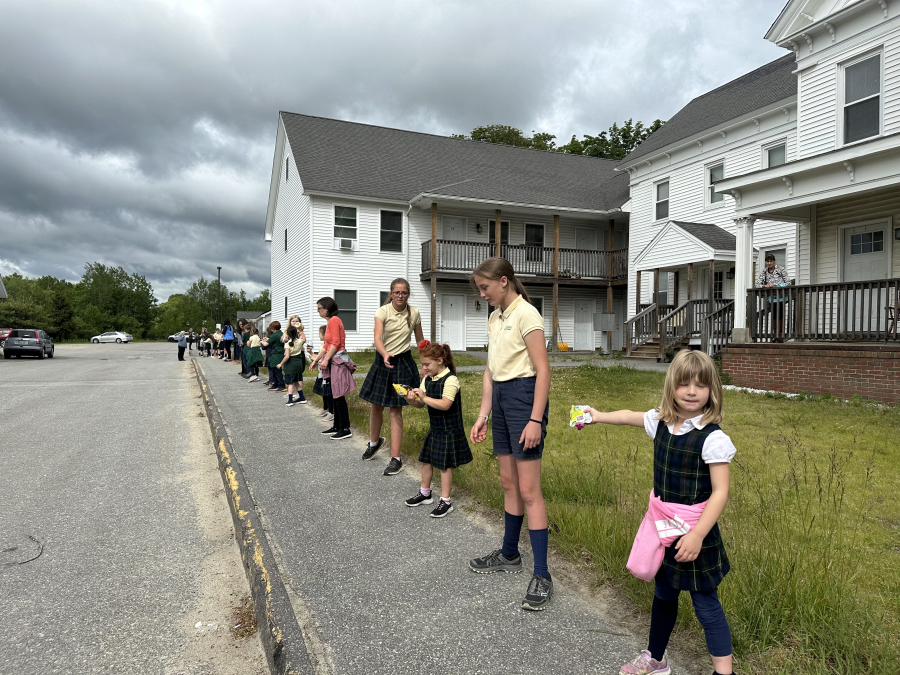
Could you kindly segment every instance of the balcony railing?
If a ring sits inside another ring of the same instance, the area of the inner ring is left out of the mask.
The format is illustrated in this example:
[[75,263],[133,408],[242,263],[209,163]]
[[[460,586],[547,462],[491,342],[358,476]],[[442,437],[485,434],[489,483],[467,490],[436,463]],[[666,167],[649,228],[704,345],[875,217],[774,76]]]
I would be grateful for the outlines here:
[[[553,263],[553,248],[522,245],[501,245],[501,255],[511,263],[516,274],[580,279],[627,280],[627,249],[608,251],[596,251],[572,249],[559,249],[559,264],[558,274],[554,276]],[[436,270],[471,272],[485,260],[495,254],[495,245],[483,242],[437,240],[436,255]],[[423,273],[431,271],[431,240],[422,243],[422,262],[421,269]]]
[[900,341],[896,320],[900,306],[900,277],[884,280],[778,287],[748,290],[748,324],[753,342],[782,341],[788,339],[851,342],[870,341]]

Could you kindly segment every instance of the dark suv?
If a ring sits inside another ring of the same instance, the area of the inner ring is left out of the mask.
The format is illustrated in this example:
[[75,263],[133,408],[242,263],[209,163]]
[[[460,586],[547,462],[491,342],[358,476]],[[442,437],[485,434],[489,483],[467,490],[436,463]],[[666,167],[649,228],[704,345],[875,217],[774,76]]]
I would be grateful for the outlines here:
[[22,355],[36,356],[40,359],[46,357],[53,358],[55,349],[51,338],[44,331],[35,329],[13,329],[7,338],[4,347],[4,358],[9,359],[14,355],[18,357]]

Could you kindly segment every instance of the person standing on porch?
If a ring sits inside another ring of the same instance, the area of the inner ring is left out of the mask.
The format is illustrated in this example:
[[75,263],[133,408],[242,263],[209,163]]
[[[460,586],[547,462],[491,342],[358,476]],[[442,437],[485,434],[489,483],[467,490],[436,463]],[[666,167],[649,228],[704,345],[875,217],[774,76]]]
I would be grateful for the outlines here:
[[[756,280],[756,288],[773,288],[790,284],[786,270],[776,264],[775,256],[771,253],[767,253],[765,257],[765,267]],[[784,307],[785,297],[768,297],[772,320],[773,341],[779,343],[783,342]]]
[[403,435],[403,406],[408,405],[407,401],[395,391],[392,385],[399,384],[412,388],[418,385],[420,381],[418,368],[411,354],[410,339],[414,332],[417,344],[424,341],[419,310],[408,304],[410,286],[407,280],[399,278],[391,282],[389,302],[380,307],[376,313],[374,323],[374,340],[377,356],[359,392],[359,397],[370,404],[370,439],[362,456],[362,460],[371,460],[384,443],[386,438],[380,436],[385,408],[390,408],[391,446],[391,458],[383,476],[398,474],[402,467],[400,452]]
[[534,557],[534,571],[522,605],[525,610],[543,610],[551,598],[553,585],[547,565],[548,539],[548,519],[541,488],[541,463],[549,411],[550,370],[543,327],[543,318],[531,304],[523,285],[515,277],[511,264],[503,258],[493,256],[477,267],[471,281],[485,301],[498,308],[489,316],[488,364],[484,372],[481,404],[478,418],[470,432],[472,443],[482,443],[486,437],[487,423],[492,414],[493,452],[497,455],[500,471],[500,481],[504,491],[505,525],[502,548],[470,561],[470,569],[476,573],[520,572],[523,566],[518,546],[522,523],[527,512],[530,539]]

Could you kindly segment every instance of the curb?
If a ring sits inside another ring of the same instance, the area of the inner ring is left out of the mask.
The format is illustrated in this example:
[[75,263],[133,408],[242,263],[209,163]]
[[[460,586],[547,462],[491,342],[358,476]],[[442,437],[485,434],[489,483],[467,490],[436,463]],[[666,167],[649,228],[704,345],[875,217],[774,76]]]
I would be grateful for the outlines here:
[[216,450],[219,468],[233,520],[236,537],[250,587],[260,636],[270,671],[274,675],[310,675],[314,673],[301,630],[251,495],[241,466],[235,454],[222,417],[217,408],[211,391],[195,360],[192,360],[202,395]]

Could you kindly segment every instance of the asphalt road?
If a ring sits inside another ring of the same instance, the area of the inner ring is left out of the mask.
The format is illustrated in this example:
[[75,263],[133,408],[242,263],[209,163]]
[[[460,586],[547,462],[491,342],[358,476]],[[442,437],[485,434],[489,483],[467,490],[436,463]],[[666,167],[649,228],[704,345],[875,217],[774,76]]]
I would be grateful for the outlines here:
[[[216,486],[215,457],[200,403],[191,363],[177,363],[174,346],[159,344],[58,345],[55,359],[0,359],[0,548],[0,672],[4,675],[114,673],[185,675],[214,672],[259,673],[265,667],[258,644],[237,645],[225,640],[227,597],[210,600],[217,583],[248,590],[230,533],[230,519],[221,494],[211,510],[207,502],[221,491],[221,480]],[[217,661],[210,651],[235,649],[236,657]],[[201,633],[213,647],[203,652]],[[204,622],[195,631],[195,618]]]
[[456,510],[441,520],[427,517],[431,507],[407,508],[403,502],[417,490],[418,478],[415,470],[383,478],[389,452],[381,451],[371,463],[360,459],[366,439],[357,432],[352,440],[336,442],[318,433],[326,427],[311,404],[287,408],[282,394],[267,392],[262,381],[250,384],[238,376],[238,366],[207,358],[198,361],[224,420],[279,564],[319,675],[393,675],[400,672],[427,675],[494,675],[615,673],[646,644],[621,626],[623,608],[610,606],[551,564],[556,593],[548,610],[526,613],[519,607],[530,577],[531,559],[524,549],[526,573],[478,575],[468,570],[468,560],[499,547],[503,535],[463,500],[455,500]]

